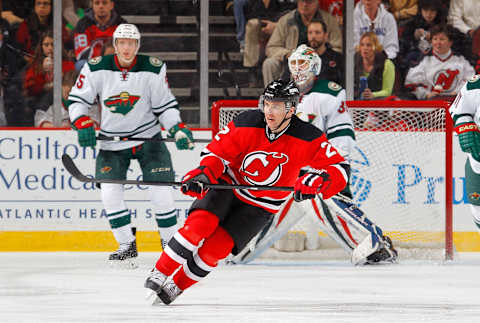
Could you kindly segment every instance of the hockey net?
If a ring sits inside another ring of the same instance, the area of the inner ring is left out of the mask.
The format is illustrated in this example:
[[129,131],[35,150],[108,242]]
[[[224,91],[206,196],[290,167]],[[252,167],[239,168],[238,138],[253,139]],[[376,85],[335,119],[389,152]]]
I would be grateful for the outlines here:
[[[409,255],[413,258],[453,259],[452,224],[452,126],[448,115],[448,103],[441,101],[348,101],[347,105],[354,123],[357,145],[350,157],[352,170],[350,186],[356,203],[370,219],[376,222],[393,241],[401,256]],[[212,130],[214,134],[220,130],[237,115],[246,110],[257,107],[257,100],[223,100],[215,102],[212,108]],[[297,251],[305,249],[308,242],[298,244],[298,236],[306,236],[314,225],[310,219],[302,219],[283,239],[295,241],[295,247],[290,242],[290,249]],[[320,232],[320,243],[312,248],[328,249],[335,245]]]

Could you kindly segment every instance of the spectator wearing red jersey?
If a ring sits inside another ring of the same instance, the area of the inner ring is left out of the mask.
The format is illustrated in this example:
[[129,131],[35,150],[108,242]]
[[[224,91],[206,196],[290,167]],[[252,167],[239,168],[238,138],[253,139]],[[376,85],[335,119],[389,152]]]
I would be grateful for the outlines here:
[[[26,111],[27,115],[32,117],[31,121],[33,126],[33,115],[36,110],[41,110],[46,111],[53,102],[53,35],[52,31],[49,31],[43,35],[40,42],[37,46],[32,62],[28,67],[26,71],[24,83],[24,91],[26,98]],[[66,59],[66,55],[64,50],[64,59],[62,63],[62,71],[63,73],[74,70],[74,66],[73,62]]]
[[85,11],[85,15],[78,23],[74,31],[75,57],[77,61],[76,68],[78,71],[88,59],[94,57],[103,55],[104,45],[112,41],[113,32],[119,24],[127,22],[118,15],[114,8],[114,4],[113,0],[92,0],[92,8]]

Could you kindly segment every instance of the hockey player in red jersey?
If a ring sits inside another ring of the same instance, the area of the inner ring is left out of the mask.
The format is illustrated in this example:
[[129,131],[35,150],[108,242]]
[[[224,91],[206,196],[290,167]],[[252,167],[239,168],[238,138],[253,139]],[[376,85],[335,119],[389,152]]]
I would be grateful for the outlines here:
[[[314,198],[317,193],[326,199],[341,191],[346,185],[350,170],[349,164],[327,140],[325,134],[316,127],[297,118],[295,112],[300,93],[293,82],[278,80],[269,84],[260,98],[259,109],[242,113],[217,134],[203,152],[200,165],[186,174],[182,181],[182,193],[198,198],[191,205],[184,227],[178,230],[165,249],[145,283],[154,299],[169,304],[185,290],[210,273],[222,259],[241,250],[263,227],[288,197],[291,192],[279,191],[241,189],[227,190],[205,189],[203,183],[226,183],[246,185],[293,186],[295,200],[299,201]],[[310,165],[310,171],[298,178],[300,168]]]

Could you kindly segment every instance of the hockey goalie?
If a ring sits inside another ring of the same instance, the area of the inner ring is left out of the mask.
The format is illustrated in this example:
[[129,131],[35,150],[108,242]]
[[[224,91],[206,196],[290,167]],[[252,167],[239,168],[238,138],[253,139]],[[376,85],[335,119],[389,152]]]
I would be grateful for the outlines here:
[[[256,238],[238,255],[229,261],[233,263],[247,263],[256,258],[283,236],[297,223],[305,217],[309,217],[331,238],[349,254],[354,265],[362,265],[383,262],[395,262],[398,254],[394,248],[391,239],[383,234],[382,230],[372,221],[351,201],[352,196],[348,183],[346,188],[338,195],[326,200],[317,197],[308,201],[296,202],[294,195],[290,198],[272,220]],[[334,82],[317,78],[321,70],[321,60],[315,50],[302,44],[292,54],[289,58],[288,63],[291,76],[303,95],[301,102],[297,110],[297,114],[303,121],[311,123],[326,133],[328,139],[347,160],[356,144],[352,119],[344,104],[345,98],[345,90],[339,85]]]

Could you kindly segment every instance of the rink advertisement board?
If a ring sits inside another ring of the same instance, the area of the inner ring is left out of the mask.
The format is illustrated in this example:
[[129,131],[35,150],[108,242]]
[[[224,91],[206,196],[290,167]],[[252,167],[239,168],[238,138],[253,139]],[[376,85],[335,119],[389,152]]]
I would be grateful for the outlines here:
[[[61,164],[61,157],[65,152],[71,156],[81,171],[88,175],[94,175],[96,152],[90,148],[82,148],[78,146],[75,132],[60,130],[3,130],[0,139],[0,235],[15,232],[96,232],[100,231],[109,233],[109,225],[100,198],[100,191],[92,183],[81,183],[71,177]],[[444,194],[442,157],[440,150],[436,159],[427,165],[416,165],[414,156],[405,153],[401,159],[391,161],[389,176],[381,184],[375,180],[375,154],[380,152],[358,150],[353,156],[352,189],[357,200],[366,212],[374,207],[372,195],[381,201],[385,211],[379,218],[371,216],[386,230],[443,230],[443,208],[439,206]],[[454,231],[475,231],[468,208],[464,180],[464,166],[465,156],[460,150],[454,137],[454,198]],[[147,187],[129,185],[125,187],[126,202],[132,213],[132,221],[139,231],[156,231],[156,225],[148,195]],[[207,144],[197,144],[193,151],[178,151],[173,143],[166,143],[171,153],[177,181],[189,170],[198,164],[200,152]],[[179,218],[184,219],[192,199],[175,190],[175,201]],[[141,179],[141,174],[137,162],[132,160],[128,174],[128,179]],[[407,218],[399,211],[407,203],[418,212],[412,219]],[[387,140],[394,134],[382,133],[369,134],[365,132],[358,137],[372,135],[378,136],[377,140]],[[195,138],[211,138],[210,131],[194,131]]]

